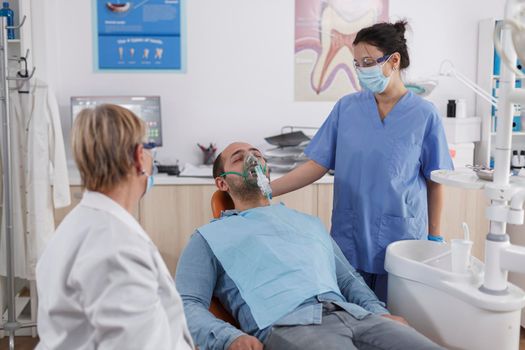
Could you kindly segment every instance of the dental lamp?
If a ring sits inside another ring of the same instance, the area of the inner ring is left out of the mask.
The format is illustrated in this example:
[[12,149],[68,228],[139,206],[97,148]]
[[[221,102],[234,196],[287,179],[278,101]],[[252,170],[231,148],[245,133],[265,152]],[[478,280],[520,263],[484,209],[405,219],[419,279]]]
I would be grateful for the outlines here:
[[435,88],[438,84],[438,81],[434,79],[420,79],[418,80],[410,81],[404,84],[406,88],[416,94],[422,96],[420,97],[425,97],[429,95]]
[[404,84],[406,88],[423,97],[428,96],[439,84],[439,77],[451,77],[456,79],[474,92],[483,99],[495,107],[497,107],[497,98],[487,92],[481,87],[472,81],[463,74],[455,69],[453,63],[449,60],[444,60],[440,66],[439,72],[437,77],[435,76],[425,79],[422,78],[417,80],[410,81]]
[[484,90],[480,86],[473,82],[460,72],[456,70],[452,62],[448,60],[446,60],[441,63],[439,71],[439,76],[452,77],[456,79],[476,93],[476,94],[489,103],[493,106],[497,108],[497,98],[493,96],[489,93]]

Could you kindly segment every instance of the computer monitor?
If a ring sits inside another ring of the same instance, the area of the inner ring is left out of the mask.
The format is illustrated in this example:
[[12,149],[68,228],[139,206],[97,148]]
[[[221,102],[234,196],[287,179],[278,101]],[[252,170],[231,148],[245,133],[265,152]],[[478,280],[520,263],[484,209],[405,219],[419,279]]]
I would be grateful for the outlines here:
[[78,96],[74,97],[71,97],[71,103],[72,119],[74,119],[82,109],[95,107],[95,106],[103,104],[115,104],[126,108],[130,110],[143,120],[144,120],[148,127],[147,142],[154,142],[158,147],[162,146],[162,130],[161,115],[160,96]]

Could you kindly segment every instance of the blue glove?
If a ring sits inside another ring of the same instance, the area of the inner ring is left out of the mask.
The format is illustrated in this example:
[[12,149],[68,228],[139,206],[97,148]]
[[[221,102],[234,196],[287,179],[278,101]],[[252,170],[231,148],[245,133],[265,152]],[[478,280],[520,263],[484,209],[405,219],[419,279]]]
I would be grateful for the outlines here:
[[445,241],[443,237],[438,235],[430,235],[430,233],[427,237],[428,240],[440,243],[445,243]]

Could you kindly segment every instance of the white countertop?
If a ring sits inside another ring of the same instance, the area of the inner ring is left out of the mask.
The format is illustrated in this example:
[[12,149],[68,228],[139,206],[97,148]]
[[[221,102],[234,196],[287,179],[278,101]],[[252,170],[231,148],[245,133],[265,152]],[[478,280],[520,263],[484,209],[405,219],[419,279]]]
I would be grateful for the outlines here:
[[[166,174],[159,174],[154,177],[154,182],[156,186],[159,185],[214,185],[214,181],[213,178],[183,177],[174,176],[170,176]],[[69,177],[70,185],[75,186],[81,185],[80,176],[79,171],[75,168],[69,168]],[[333,176],[327,174],[314,183],[319,184],[333,184]],[[271,173],[271,179],[273,180],[282,176],[286,174],[282,173]]]

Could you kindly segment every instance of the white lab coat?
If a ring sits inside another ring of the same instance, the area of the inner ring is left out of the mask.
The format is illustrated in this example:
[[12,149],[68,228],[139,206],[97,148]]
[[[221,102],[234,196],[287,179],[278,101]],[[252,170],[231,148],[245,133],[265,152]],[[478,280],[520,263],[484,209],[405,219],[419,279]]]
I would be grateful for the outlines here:
[[[55,230],[54,215],[54,208],[64,207],[70,204],[70,196],[67,163],[58,107],[55,97],[46,84],[37,80],[31,85],[29,93],[19,93],[15,90],[10,91],[10,109],[12,164],[11,174],[13,199],[12,208],[14,214],[13,221],[13,234],[15,265],[15,277],[34,280],[36,264],[46,245]],[[1,216],[0,262],[0,275],[6,276],[5,243],[5,209]]]
[[37,283],[39,300],[38,319],[38,328],[40,340],[37,350],[50,349],[151,349],[159,350],[166,349],[189,350],[193,347],[191,337],[188,331],[181,299],[175,288],[175,284],[157,248],[132,215],[107,196],[96,192],[85,192],[82,201],[62,222],[47,247],[37,266]]

